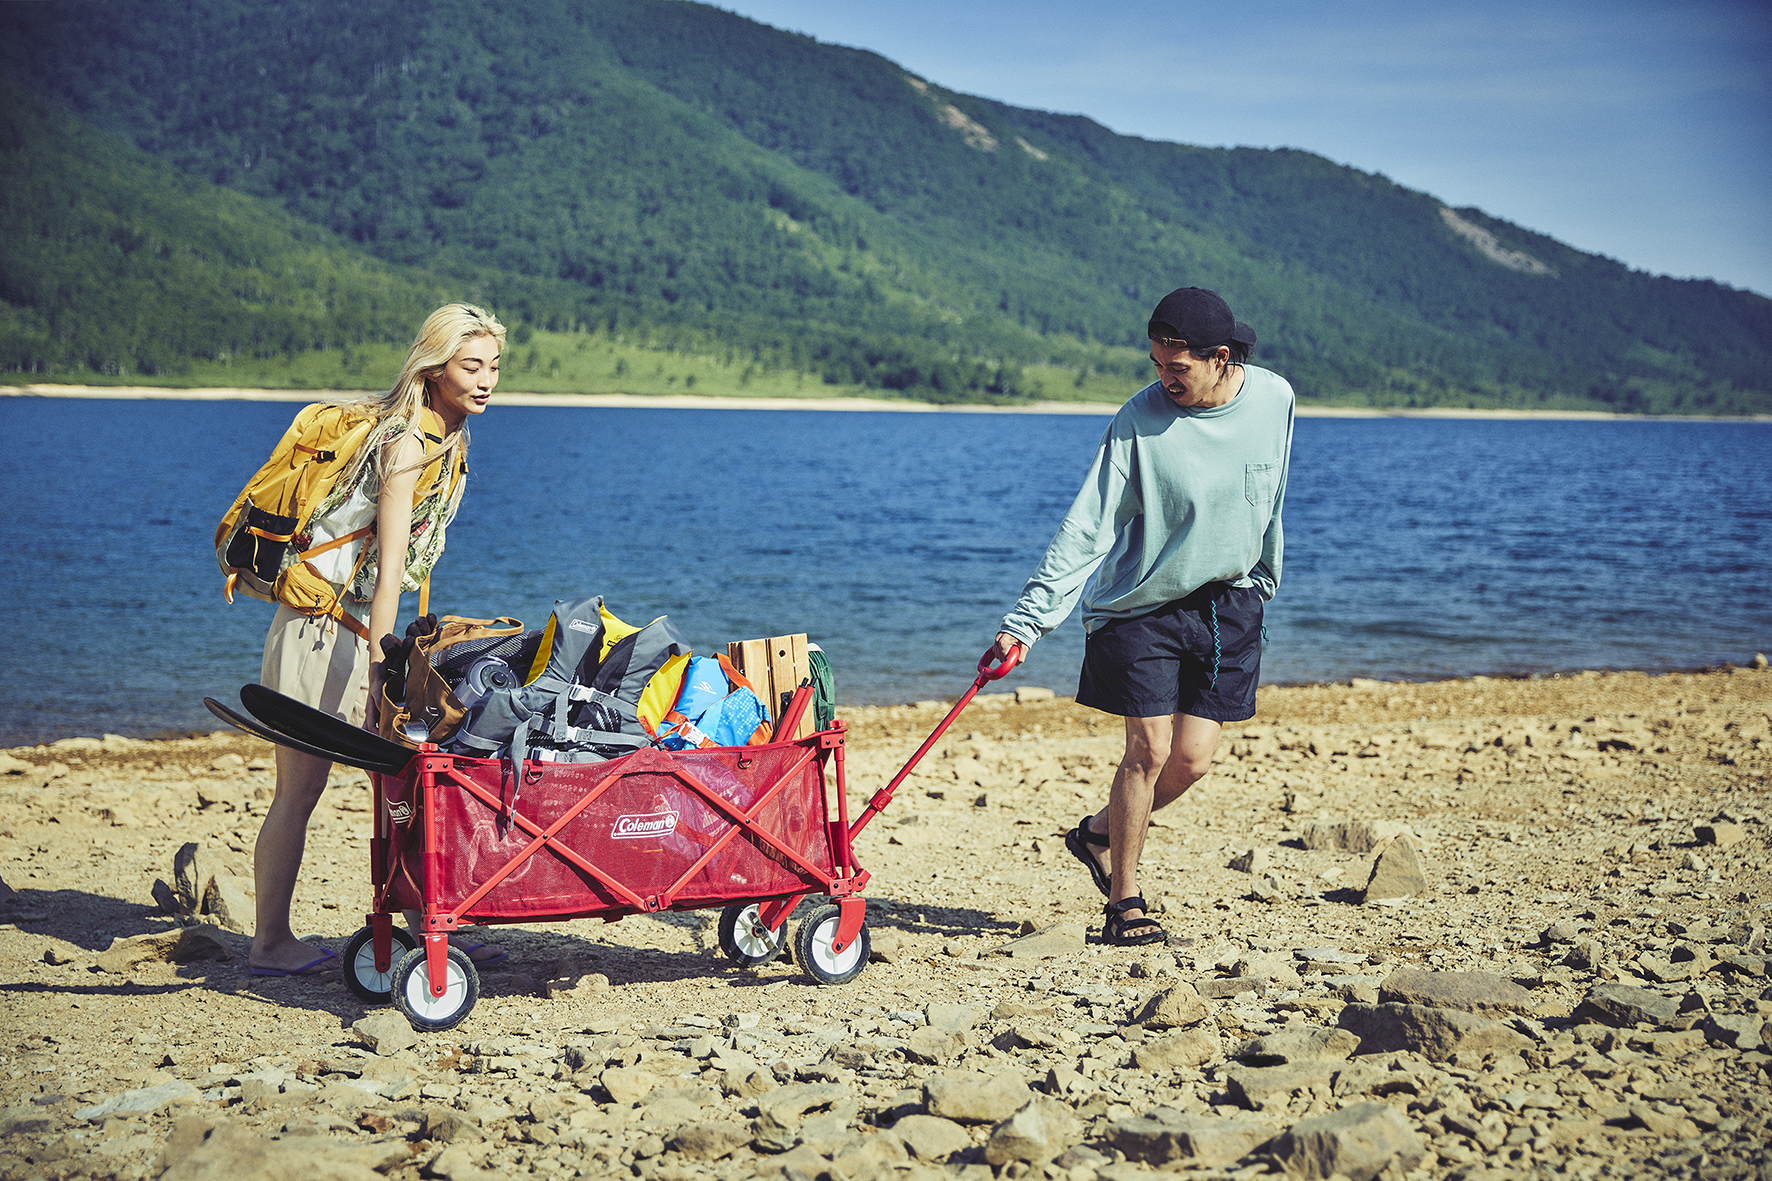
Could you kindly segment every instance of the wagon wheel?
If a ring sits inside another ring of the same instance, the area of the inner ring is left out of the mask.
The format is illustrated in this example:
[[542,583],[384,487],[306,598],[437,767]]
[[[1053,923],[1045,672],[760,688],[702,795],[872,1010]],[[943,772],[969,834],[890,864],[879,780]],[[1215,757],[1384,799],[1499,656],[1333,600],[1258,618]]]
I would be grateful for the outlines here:
[[430,993],[425,949],[421,946],[402,957],[394,967],[391,989],[395,1006],[415,1030],[433,1032],[451,1029],[465,1019],[476,1003],[478,996],[478,975],[470,957],[459,948],[449,947],[445,969],[445,991],[442,997],[433,997]]
[[375,965],[372,927],[364,926],[349,941],[344,952],[345,982],[355,995],[367,1002],[381,1004],[389,1002],[392,992],[392,980],[400,960],[417,945],[415,938],[403,927],[392,927],[393,946],[388,972],[377,972]]
[[722,910],[718,926],[718,944],[723,954],[736,966],[747,968],[758,967],[776,958],[787,944],[787,926],[785,922],[772,932],[761,920],[759,903],[727,906]]
[[871,949],[871,939],[866,926],[862,926],[853,942],[840,952],[833,951],[832,944],[838,931],[841,911],[837,905],[831,904],[815,909],[800,925],[796,942],[796,953],[801,964],[818,983],[828,985],[846,983],[858,976],[867,963]]

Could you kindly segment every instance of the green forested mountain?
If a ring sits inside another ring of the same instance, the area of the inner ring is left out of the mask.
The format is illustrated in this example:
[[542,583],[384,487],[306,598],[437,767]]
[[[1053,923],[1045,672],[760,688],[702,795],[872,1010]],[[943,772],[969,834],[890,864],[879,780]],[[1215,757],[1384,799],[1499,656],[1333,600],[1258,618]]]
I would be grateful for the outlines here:
[[[110,174],[91,161],[123,154],[39,104],[8,101],[6,155],[29,154],[29,184],[0,179],[8,225],[64,200],[68,210],[0,243],[1,364],[70,371],[98,359],[139,370],[246,348],[262,353],[409,335],[413,308],[446,294],[473,294],[535,329],[636,333],[678,347],[741,350],[757,363],[933,398],[1015,398],[1035,392],[1020,366],[1042,363],[1132,377],[1140,372],[1143,318],[1162,292],[1187,282],[1218,288],[1263,337],[1257,354],[1310,397],[1372,404],[1578,406],[1717,412],[1772,409],[1772,301],[1713,283],[1656,278],[1305,152],[1203,149],[1118,136],[1094,123],[950,93],[876,55],[780,32],[710,7],[667,0],[443,0],[425,5],[327,0],[70,0],[0,6],[0,66],[9,78],[162,161],[162,197],[112,221],[188,245],[186,270],[161,273],[166,288],[238,293],[239,306],[155,329],[152,315],[96,316],[119,257],[145,283],[154,256],[125,251],[94,205]],[[243,284],[233,271],[273,255],[284,274],[328,277]],[[120,347],[129,332],[155,337],[159,351]],[[225,248],[270,234],[290,246]],[[45,280],[64,249],[66,282]],[[203,238],[201,204],[216,209]]]

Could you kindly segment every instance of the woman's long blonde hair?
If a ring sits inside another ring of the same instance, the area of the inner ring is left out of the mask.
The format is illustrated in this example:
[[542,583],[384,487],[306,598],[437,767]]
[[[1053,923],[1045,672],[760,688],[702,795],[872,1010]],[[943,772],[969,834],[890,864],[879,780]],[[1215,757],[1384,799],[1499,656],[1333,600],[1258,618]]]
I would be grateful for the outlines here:
[[[378,428],[390,418],[401,417],[407,425],[401,434],[387,438],[377,450],[380,482],[384,482],[396,473],[395,459],[405,438],[417,437],[423,449],[421,408],[428,405],[428,383],[440,375],[447,364],[468,341],[489,335],[503,351],[506,327],[488,311],[468,303],[451,303],[438,308],[427,317],[413,341],[399,376],[388,392],[353,403],[357,408],[374,417]],[[441,452],[446,457],[443,472],[465,462],[470,435],[465,424],[444,442]],[[367,448],[359,452],[342,484],[346,488],[356,487],[368,457]],[[427,449],[424,458],[409,468],[423,468],[436,459],[440,452]]]

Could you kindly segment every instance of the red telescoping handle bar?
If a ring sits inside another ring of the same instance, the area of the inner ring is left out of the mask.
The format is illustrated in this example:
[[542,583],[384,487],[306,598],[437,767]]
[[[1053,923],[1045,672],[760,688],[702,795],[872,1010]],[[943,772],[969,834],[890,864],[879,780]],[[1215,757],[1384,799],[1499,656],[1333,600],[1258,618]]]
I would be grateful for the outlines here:
[[867,807],[850,827],[851,840],[878,814],[889,804],[897,788],[908,776],[985,684],[1002,678],[1020,662],[1025,652],[1022,644],[1015,644],[999,662],[992,666],[989,650],[978,662],[978,675],[970,687],[943,719],[933,732],[892,780],[871,799]]

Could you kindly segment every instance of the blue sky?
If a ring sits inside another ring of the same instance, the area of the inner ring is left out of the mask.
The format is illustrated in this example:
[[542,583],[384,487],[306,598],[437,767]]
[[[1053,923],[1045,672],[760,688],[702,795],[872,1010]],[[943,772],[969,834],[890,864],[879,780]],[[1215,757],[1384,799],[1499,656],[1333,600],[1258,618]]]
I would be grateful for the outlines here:
[[1196,144],[1303,148],[1433,194],[1452,206],[1471,206],[1652,273],[1708,278],[1772,295],[1772,4],[1742,0],[1484,2],[1456,4],[1373,0],[1336,4],[1264,0],[1236,5],[1125,0],[1110,7],[1043,0],[899,0],[891,5],[843,0],[727,0],[720,7],[825,41],[871,49],[950,89],[1039,109],[1083,113],[1122,133]]

